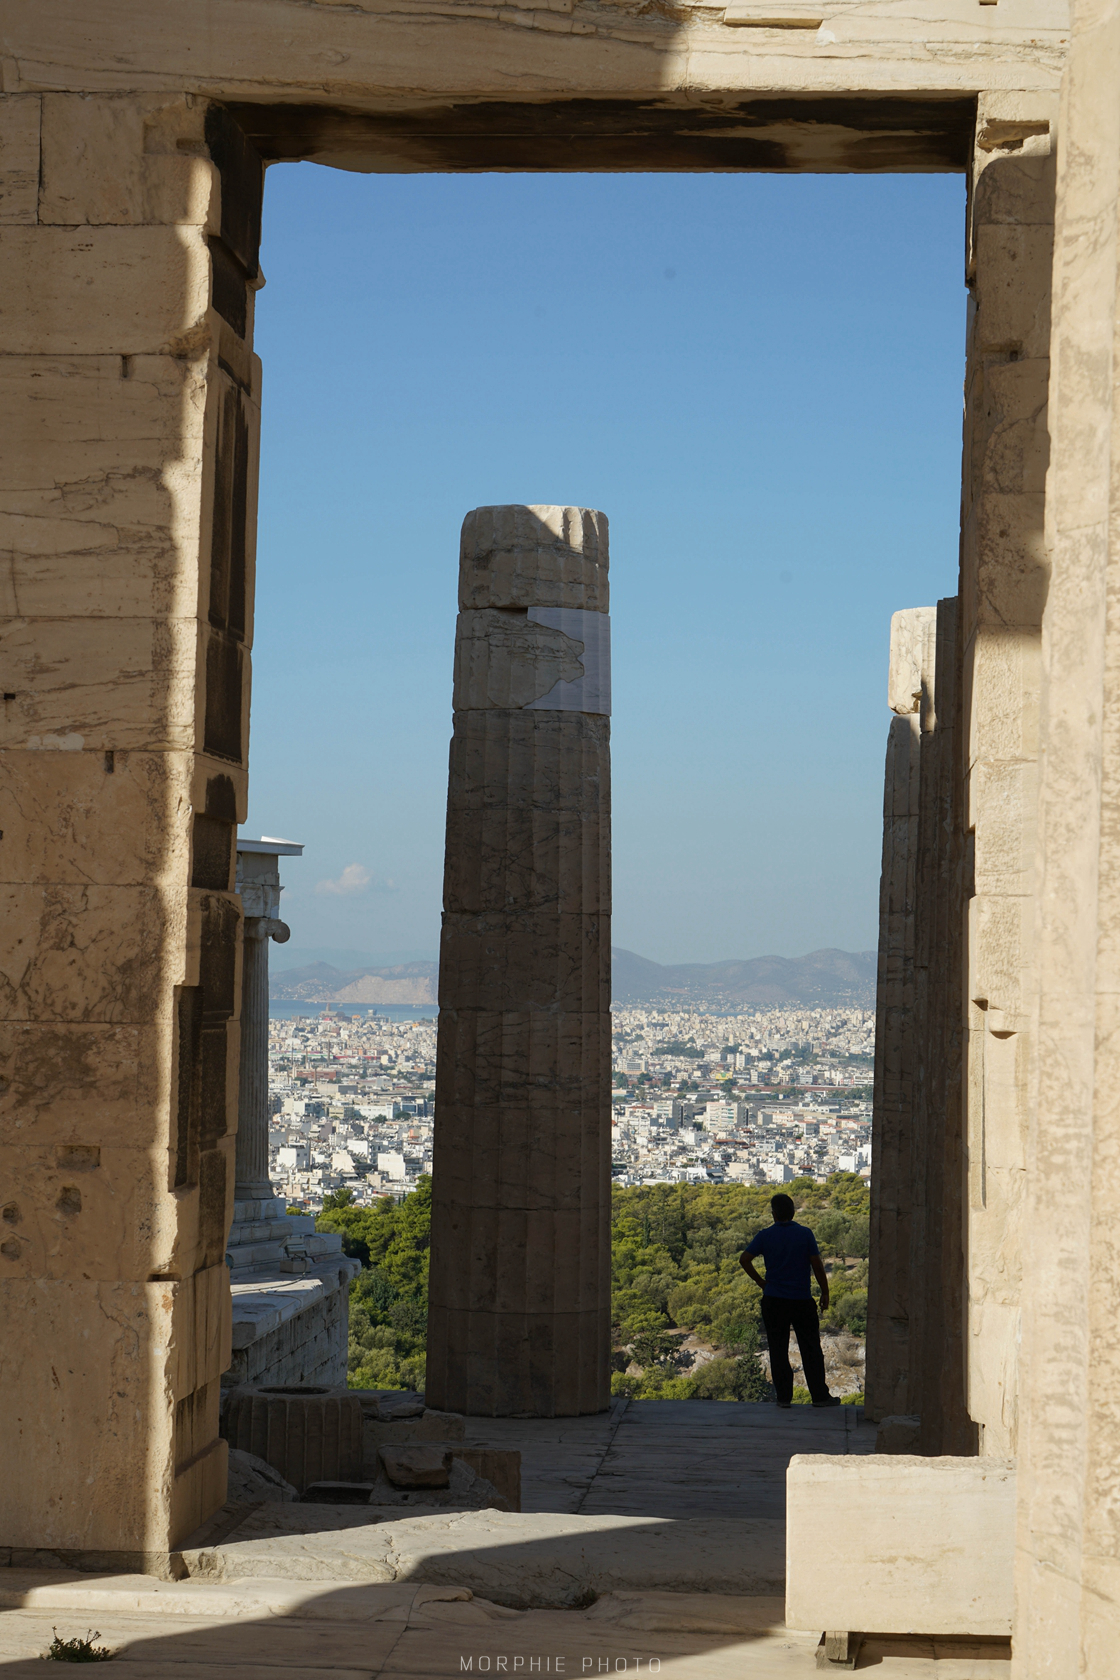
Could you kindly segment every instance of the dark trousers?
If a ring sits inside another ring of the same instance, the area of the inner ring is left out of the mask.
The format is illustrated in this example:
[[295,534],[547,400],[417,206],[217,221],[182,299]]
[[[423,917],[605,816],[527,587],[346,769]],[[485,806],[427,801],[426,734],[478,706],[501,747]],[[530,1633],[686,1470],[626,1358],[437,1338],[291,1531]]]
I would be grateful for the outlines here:
[[813,1402],[829,1398],[820,1339],[818,1310],[814,1299],[795,1300],[763,1295],[761,1310],[769,1348],[771,1377],[778,1401],[791,1402],[793,1391],[793,1375],[789,1357],[789,1340],[791,1329],[795,1332],[807,1385]]

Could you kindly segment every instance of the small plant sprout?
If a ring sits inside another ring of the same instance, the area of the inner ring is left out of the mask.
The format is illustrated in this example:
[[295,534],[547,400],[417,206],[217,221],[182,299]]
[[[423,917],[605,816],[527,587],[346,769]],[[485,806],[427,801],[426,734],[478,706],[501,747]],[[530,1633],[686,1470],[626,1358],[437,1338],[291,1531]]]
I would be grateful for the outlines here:
[[43,1654],[43,1660],[78,1663],[109,1661],[115,1655],[107,1646],[97,1646],[94,1642],[101,1637],[100,1632],[89,1630],[84,1638],[61,1639],[54,1627],[52,1643]]

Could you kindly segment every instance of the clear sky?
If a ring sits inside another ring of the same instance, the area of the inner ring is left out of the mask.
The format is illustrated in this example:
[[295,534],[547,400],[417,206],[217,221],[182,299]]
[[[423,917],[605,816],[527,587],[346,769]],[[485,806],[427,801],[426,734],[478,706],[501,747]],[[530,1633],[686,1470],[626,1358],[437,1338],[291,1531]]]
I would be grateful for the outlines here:
[[472,506],[502,502],[569,503],[601,508],[610,516],[614,671],[615,942],[663,963],[875,946],[890,613],[956,592],[964,330],[962,176],[542,175],[360,176],[303,164],[268,170],[257,338],[265,380],[248,832],[304,840],[306,857],[283,864],[292,941],[275,964],[345,949],[382,962],[437,954],[459,524]]

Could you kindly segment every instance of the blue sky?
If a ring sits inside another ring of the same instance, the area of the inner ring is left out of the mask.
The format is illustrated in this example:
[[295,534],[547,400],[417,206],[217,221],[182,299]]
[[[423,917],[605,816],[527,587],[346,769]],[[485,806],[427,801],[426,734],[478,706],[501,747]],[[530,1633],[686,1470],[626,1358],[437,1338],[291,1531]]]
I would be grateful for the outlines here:
[[306,856],[285,863],[285,913],[294,933],[277,966],[329,949],[387,961],[437,953],[459,524],[470,507],[495,502],[575,503],[603,509],[610,518],[614,673],[615,942],[659,961],[700,961],[875,945],[889,615],[955,592],[964,335],[963,178],[956,176],[547,175],[369,176],[291,164],[268,171],[257,331],[265,384],[248,832],[303,839]]

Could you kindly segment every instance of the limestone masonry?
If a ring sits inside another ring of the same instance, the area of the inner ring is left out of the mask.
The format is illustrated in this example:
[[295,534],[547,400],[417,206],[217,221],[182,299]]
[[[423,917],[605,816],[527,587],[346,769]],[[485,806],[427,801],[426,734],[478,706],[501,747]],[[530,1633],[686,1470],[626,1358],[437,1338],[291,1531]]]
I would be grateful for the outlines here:
[[[3,526],[3,890],[0,1281],[1,1557],[166,1573],[228,1493],[220,1392],[255,1346],[308,1385],[311,1357],[337,1348],[346,1269],[309,1304],[316,1267],[266,1278],[254,1339],[225,1254],[259,1245],[295,1265],[301,1234],[271,1200],[260,1124],[262,911],[236,883],[236,825],[246,817],[260,368],[252,350],[263,171],[283,159],[362,171],[557,170],[955,171],[969,184],[962,266],[969,290],[959,590],[950,601],[900,604],[892,645],[877,1031],[868,1411],[883,1423],[872,1483],[821,1454],[812,1506],[791,1498],[788,1546],[843,1532],[852,1597],[796,1579],[789,1614],[828,1634],[828,1661],[882,1609],[886,1546],[909,1546],[933,1633],[960,1632],[962,1568],[936,1545],[937,1494],[976,1503],[990,1601],[1011,1624],[1014,1676],[1111,1677],[1120,1645],[1120,1342],[1116,1330],[1120,1187],[1120,759],[1116,371],[1120,116],[1120,0],[843,0],[648,7],[572,0],[505,8],[455,1],[8,0],[0,50],[0,520]],[[605,521],[584,509],[480,509],[465,526],[442,977],[431,1365],[433,1394],[468,1411],[581,1411],[605,1404],[608,900],[605,645],[574,630],[606,609]],[[858,1522],[873,1487],[897,1527]]]

